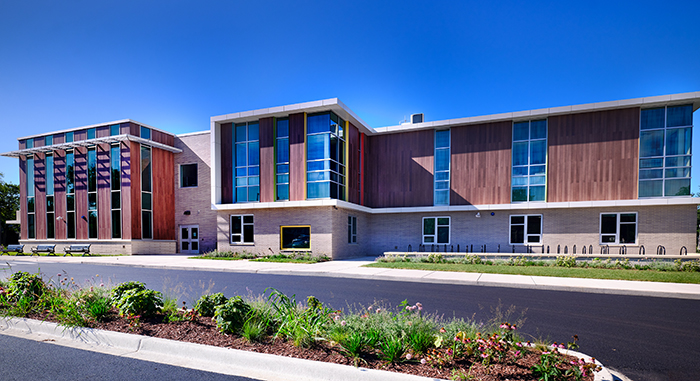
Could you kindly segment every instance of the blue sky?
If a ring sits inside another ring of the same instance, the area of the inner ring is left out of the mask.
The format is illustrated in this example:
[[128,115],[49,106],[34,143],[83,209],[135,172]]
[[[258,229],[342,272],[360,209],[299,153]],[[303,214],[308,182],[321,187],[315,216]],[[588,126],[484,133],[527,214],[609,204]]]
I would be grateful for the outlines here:
[[[338,97],[372,127],[395,125],[412,113],[425,112],[427,121],[700,90],[700,31],[697,27],[700,2],[629,2],[595,1],[577,2],[395,1],[297,2],[251,1],[72,1],[27,1],[0,1],[0,153],[17,149],[16,137],[128,118],[176,133],[208,130],[210,116],[240,111]],[[0,170],[9,182],[18,183],[18,160],[0,156]],[[693,191],[699,191],[700,159],[693,159]]]

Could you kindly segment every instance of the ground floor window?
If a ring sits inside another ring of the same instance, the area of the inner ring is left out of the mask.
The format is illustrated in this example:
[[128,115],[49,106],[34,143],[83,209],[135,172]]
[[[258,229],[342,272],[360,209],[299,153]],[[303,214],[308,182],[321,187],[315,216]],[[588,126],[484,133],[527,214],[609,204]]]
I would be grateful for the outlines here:
[[422,244],[429,244],[436,243],[439,244],[450,244],[450,217],[423,217],[423,225]]
[[230,215],[230,244],[254,244],[254,215]]
[[510,215],[510,245],[541,243],[542,241],[542,215]]
[[348,243],[353,244],[357,243],[357,217],[353,216],[348,216]]
[[287,250],[310,249],[310,226],[281,226],[280,237],[282,250]]
[[637,243],[636,239],[637,233],[637,213],[600,213],[600,243],[604,245],[607,244],[633,244]]

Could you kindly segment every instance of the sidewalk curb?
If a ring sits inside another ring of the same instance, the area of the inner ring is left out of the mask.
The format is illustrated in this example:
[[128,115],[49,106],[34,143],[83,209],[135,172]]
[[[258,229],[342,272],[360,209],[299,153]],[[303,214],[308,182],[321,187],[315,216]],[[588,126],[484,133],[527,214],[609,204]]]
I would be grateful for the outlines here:
[[[343,365],[232,349],[124,333],[88,328],[67,328],[56,323],[24,318],[0,318],[0,334],[10,333],[23,335],[18,337],[40,341],[47,337],[90,346],[82,349],[100,352],[107,348],[111,349],[108,354],[115,355],[114,349],[123,350],[122,356],[148,361],[221,373],[268,380],[288,380],[291,374],[295,380],[317,380],[410,381],[443,381],[443,380],[399,373],[354,367]],[[594,381],[612,381],[614,376],[604,367],[600,372],[595,373]],[[591,357],[579,352],[561,349],[560,352],[591,361]],[[596,364],[603,366],[596,359]]]

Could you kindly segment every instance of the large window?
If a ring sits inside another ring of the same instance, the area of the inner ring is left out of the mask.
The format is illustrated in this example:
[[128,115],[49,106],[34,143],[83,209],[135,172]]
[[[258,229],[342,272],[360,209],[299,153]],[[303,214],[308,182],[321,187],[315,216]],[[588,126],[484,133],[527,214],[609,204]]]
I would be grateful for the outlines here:
[[254,215],[230,215],[230,244],[254,244]]
[[356,244],[357,242],[357,217],[355,216],[348,216],[348,243],[352,244]]
[[259,187],[259,177],[260,171],[259,164],[260,160],[259,149],[259,122],[250,122],[248,123],[240,123],[235,125],[234,135],[235,145],[234,151],[235,165],[235,202],[250,202],[259,201],[260,190]]
[[637,213],[600,213],[600,243],[604,245],[607,244],[636,244],[637,228]]
[[55,239],[55,216],[54,193],[54,158],[52,154],[48,153],[46,155],[46,218],[47,226],[46,239]]
[[96,148],[92,147],[88,149],[88,156],[87,160],[88,168],[88,190],[87,194],[88,198],[88,238],[93,239],[98,239],[98,222],[97,199],[97,169]]
[[345,164],[345,121],[332,112],[310,115],[307,119],[307,199],[327,198],[345,200],[346,169]]
[[536,121],[518,122],[513,124],[512,165],[512,202],[537,201],[546,201],[546,168],[547,146],[547,120],[537,120]]
[[423,225],[422,244],[450,244],[450,227],[451,217],[423,217]]
[[282,226],[280,230],[281,250],[306,250],[310,249],[310,226]]
[[639,197],[689,196],[690,192],[692,129],[692,105],[683,105],[641,110],[640,135],[639,190]]
[[116,239],[121,238],[121,173],[120,169],[121,165],[120,150],[119,144],[115,144],[110,147],[111,174],[110,178],[111,190],[111,215],[112,237]]
[[275,132],[276,136],[275,144],[276,180],[276,201],[289,200],[289,120],[285,118],[276,120]]
[[510,245],[542,243],[542,215],[510,215]]
[[66,151],[66,223],[67,239],[76,239],[75,198],[75,192],[74,151]]
[[194,164],[184,164],[180,165],[180,188],[196,187],[198,186],[197,165],[196,163]]
[[151,147],[142,145],[141,150],[141,198],[142,229],[142,239],[153,239],[152,212],[153,208],[152,203],[153,199],[152,194],[152,182]]
[[[27,183],[26,181],[27,190],[27,210],[28,220],[27,225],[28,239],[32,239],[36,238],[35,231],[36,226],[35,213],[35,195],[34,156],[28,156],[26,161]],[[27,146],[29,146],[29,139],[27,142]]]
[[435,165],[434,188],[434,205],[449,205],[450,173],[450,130],[435,131]]

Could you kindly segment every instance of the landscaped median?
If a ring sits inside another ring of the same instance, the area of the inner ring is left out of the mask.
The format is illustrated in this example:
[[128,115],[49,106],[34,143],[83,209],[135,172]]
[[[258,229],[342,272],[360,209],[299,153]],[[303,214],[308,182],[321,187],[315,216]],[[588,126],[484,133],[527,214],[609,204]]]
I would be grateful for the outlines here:
[[[378,258],[376,262],[364,266],[383,268],[480,273],[579,278],[642,281],[700,284],[700,259],[665,261],[663,257],[655,260],[650,257],[637,258],[613,259],[601,257],[579,258],[569,255],[561,255],[552,260],[538,260],[528,256],[512,256],[508,259],[492,260],[485,259],[477,254],[455,255],[444,255],[440,253],[421,253],[410,255],[388,255]],[[635,263],[635,259],[644,261]]]
[[[45,283],[39,275],[19,272],[0,284],[0,307],[7,329],[37,331],[99,345],[126,346],[133,353],[144,353],[145,359],[158,358],[154,353],[173,359],[174,365],[220,362],[234,368],[231,374],[255,375],[270,372],[296,379],[328,378],[332,374],[332,379],[403,379],[403,374],[439,379],[510,380],[583,380],[606,379],[598,364],[588,357],[571,356],[565,349],[576,347],[576,337],[568,344],[528,342],[518,334],[517,324],[503,322],[508,316],[500,315],[485,323],[459,319],[447,319],[424,313],[422,304],[404,302],[393,308],[377,304],[348,311],[334,310],[311,295],[304,303],[273,289],[260,296],[235,296],[228,298],[222,294],[204,295],[189,309],[138,282],[126,282],[109,289],[95,283],[79,286],[63,273]],[[202,343],[223,348],[201,347]],[[293,360],[270,354],[298,358]],[[305,360],[317,360],[325,363],[312,363]]]

